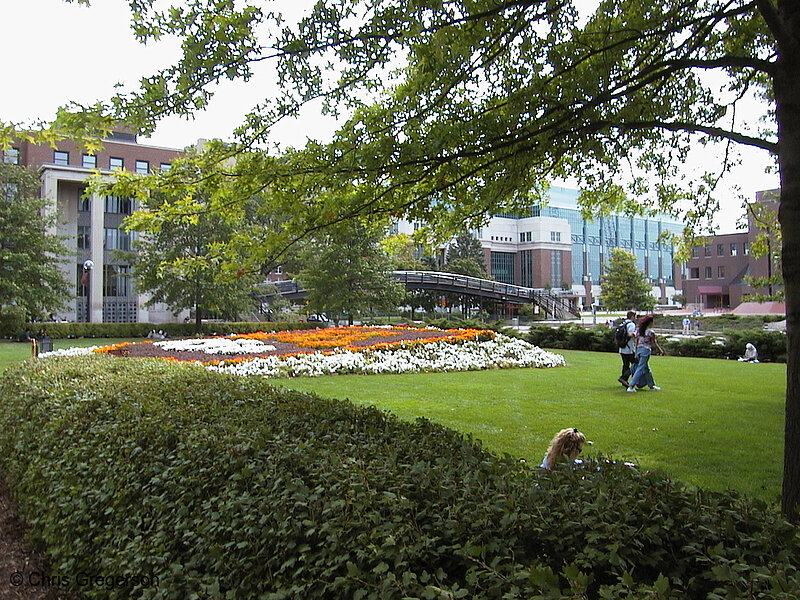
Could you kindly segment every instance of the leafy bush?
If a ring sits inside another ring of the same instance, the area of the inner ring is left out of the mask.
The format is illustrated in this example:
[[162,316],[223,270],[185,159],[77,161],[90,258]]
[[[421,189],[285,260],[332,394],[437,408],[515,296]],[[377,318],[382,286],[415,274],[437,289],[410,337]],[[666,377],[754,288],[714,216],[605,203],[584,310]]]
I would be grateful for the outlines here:
[[133,580],[112,589],[81,589],[87,596],[112,599],[394,598],[732,598],[795,599],[800,593],[798,532],[764,504],[729,493],[694,492],[664,476],[600,460],[583,468],[546,472],[488,453],[470,439],[424,420],[408,424],[375,409],[273,388],[260,379],[221,376],[190,365],[95,356],[28,361],[7,371],[0,382],[0,463],[32,533],[47,550],[54,573],[146,574],[158,579],[155,588]]
[[16,306],[5,306],[0,309],[0,337],[9,338],[17,338],[25,331],[25,323],[26,317],[24,309]]
[[[161,324],[143,323],[51,323],[31,323],[27,325],[33,332],[45,331],[51,338],[58,339],[83,338],[129,338],[146,337],[151,330],[161,330],[170,337],[190,337],[195,335],[195,323],[165,323]],[[234,333],[250,333],[268,330],[276,331],[317,328],[321,324],[302,322],[206,322],[201,325],[201,335],[226,335]]]
[[[729,330],[718,336],[709,336],[671,340],[664,336],[660,336],[660,343],[669,355],[690,357],[735,359],[744,354],[744,349],[747,342],[751,342],[757,347],[761,361],[785,362],[787,350],[786,345],[786,335],[781,332],[754,329],[741,331],[737,330]],[[589,329],[573,323],[555,328],[544,326],[531,327],[529,333],[523,337],[528,342],[543,348],[617,352],[618,348],[613,338],[613,329],[602,327]]]

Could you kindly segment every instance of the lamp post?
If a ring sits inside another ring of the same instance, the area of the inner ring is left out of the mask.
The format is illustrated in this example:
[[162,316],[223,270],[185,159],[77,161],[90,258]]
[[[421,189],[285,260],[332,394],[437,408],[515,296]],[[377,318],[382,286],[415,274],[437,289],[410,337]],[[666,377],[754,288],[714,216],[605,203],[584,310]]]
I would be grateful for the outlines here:
[[83,269],[82,282],[86,289],[86,295],[87,299],[86,304],[87,308],[86,321],[87,323],[91,322],[91,272],[94,266],[93,260],[86,260],[83,264]]

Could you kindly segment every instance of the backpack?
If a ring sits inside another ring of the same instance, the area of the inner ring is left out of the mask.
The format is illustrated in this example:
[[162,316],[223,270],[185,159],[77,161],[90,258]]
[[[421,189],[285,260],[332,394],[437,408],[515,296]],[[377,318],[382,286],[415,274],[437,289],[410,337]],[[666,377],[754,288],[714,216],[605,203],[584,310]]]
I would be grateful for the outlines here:
[[619,325],[615,328],[614,333],[614,339],[619,349],[620,348],[624,348],[629,344],[630,338],[628,334],[627,324],[630,322],[626,319]]

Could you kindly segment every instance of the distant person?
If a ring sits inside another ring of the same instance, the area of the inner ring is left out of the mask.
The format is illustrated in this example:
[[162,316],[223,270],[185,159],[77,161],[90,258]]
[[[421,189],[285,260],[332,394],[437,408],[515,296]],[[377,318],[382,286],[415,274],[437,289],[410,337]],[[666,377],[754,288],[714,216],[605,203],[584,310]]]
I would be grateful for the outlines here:
[[586,436],[576,428],[569,428],[560,430],[551,441],[545,456],[540,467],[544,469],[551,470],[557,465],[558,461],[566,457],[572,463],[579,456],[586,441]]
[[682,321],[683,330],[683,334],[688,334],[691,332],[692,322],[690,318],[688,317],[684,317]]
[[636,315],[635,311],[628,311],[626,318],[620,326],[625,324],[625,330],[627,337],[627,342],[623,347],[618,340],[619,352],[622,363],[622,369],[621,376],[617,379],[624,387],[628,388],[628,381],[631,375],[636,362],[635,353]]
[[656,386],[649,365],[649,360],[654,348],[656,348],[660,354],[664,354],[663,349],[658,342],[652,326],[654,318],[651,314],[642,318],[639,323],[636,336],[636,366],[632,377],[629,382],[627,392],[637,392],[636,386],[647,386],[654,391],[658,391],[662,388]]
[[758,353],[756,347],[751,343],[747,343],[745,348],[745,352],[744,356],[740,357],[739,360],[741,362],[751,362],[758,363]]

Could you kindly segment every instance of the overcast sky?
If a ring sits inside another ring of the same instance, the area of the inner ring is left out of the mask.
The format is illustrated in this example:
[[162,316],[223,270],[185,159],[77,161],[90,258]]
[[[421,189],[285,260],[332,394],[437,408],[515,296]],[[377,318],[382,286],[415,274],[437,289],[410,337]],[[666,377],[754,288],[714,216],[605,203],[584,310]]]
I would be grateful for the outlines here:
[[[23,122],[52,118],[57,108],[71,100],[87,103],[110,97],[116,84],[122,84],[124,90],[134,88],[139,78],[173,62],[178,53],[176,44],[169,40],[144,46],[135,41],[129,27],[128,6],[124,0],[93,0],[91,7],[57,0],[1,0],[3,18],[0,27],[5,56],[0,66],[4,90],[0,97],[0,121]],[[232,83],[220,89],[207,110],[197,114],[194,120],[174,118],[165,120],[150,139],[139,142],[174,148],[183,148],[201,138],[229,139],[241,116],[270,92],[270,85],[261,78],[250,84]],[[748,198],[754,198],[756,191],[778,187],[778,175],[763,173],[770,161],[766,151],[745,148],[743,152],[744,164],[726,176],[721,212],[717,222],[721,233],[732,233],[741,213],[740,202],[732,198],[736,187]],[[275,137],[281,142],[298,147],[303,145],[308,137],[323,139],[334,131],[334,123],[323,117],[311,106],[304,116],[296,121],[280,124]],[[274,0],[273,6],[284,5],[296,13],[298,8],[308,4],[307,0]],[[703,154],[698,160],[712,166],[718,161],[717,157]]]

